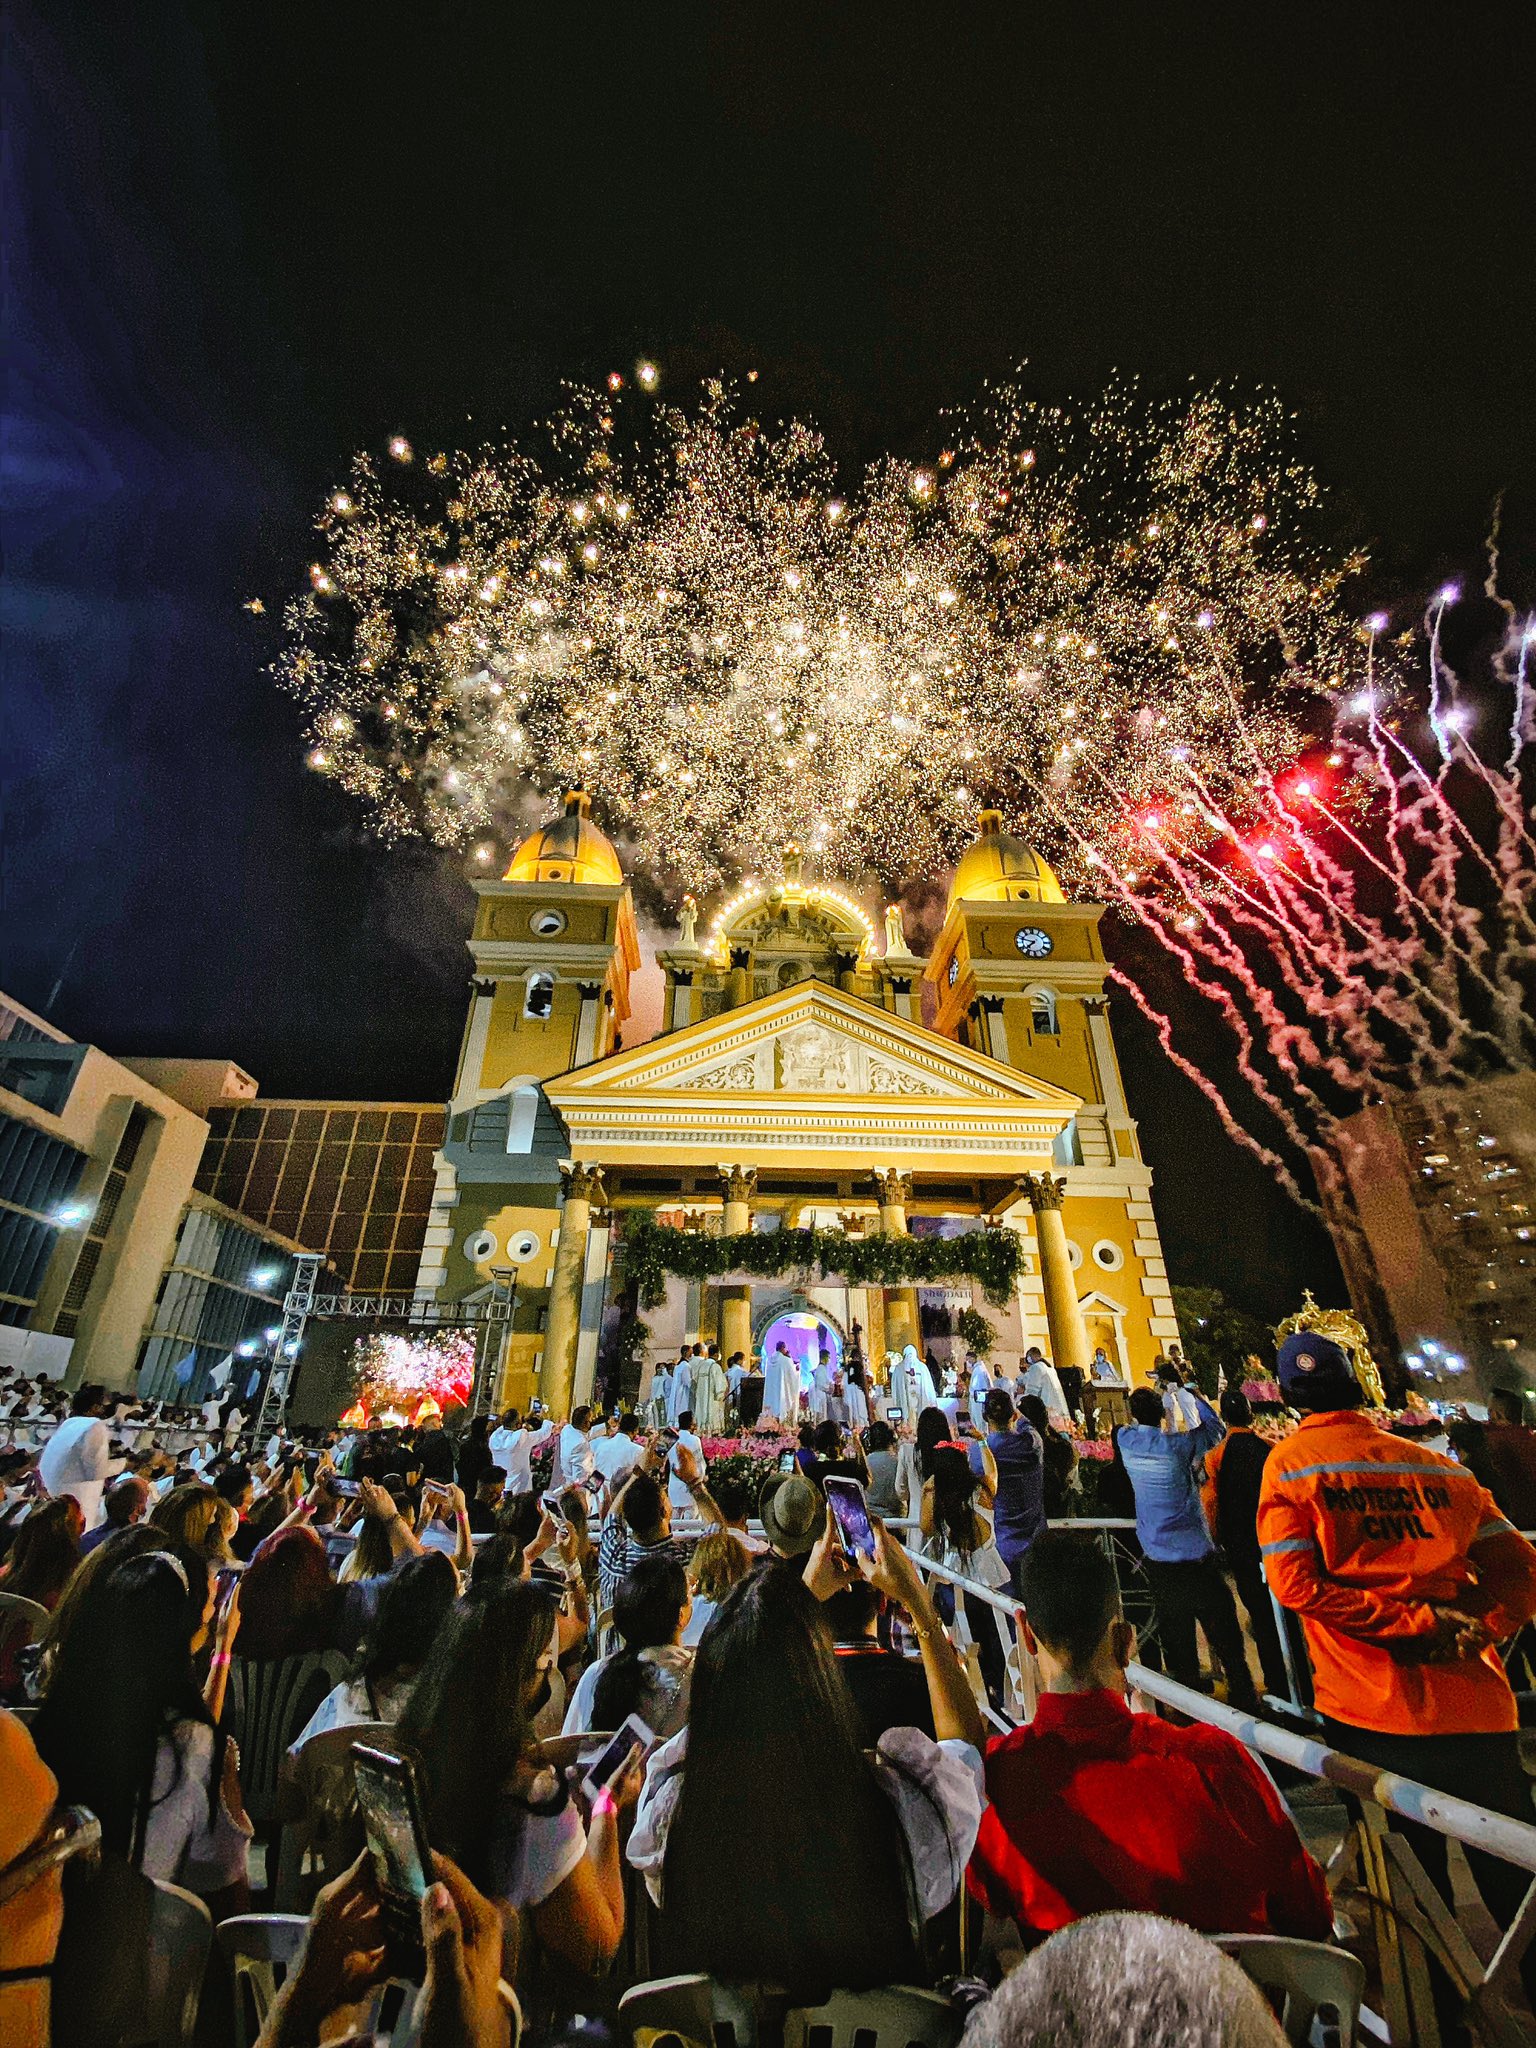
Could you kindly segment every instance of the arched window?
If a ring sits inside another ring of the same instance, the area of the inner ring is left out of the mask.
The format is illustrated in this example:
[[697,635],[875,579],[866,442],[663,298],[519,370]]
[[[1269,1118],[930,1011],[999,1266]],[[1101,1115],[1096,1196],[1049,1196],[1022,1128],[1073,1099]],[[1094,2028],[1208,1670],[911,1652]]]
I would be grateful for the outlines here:
[[525,997],[524,1017],[545,1020],[552,1015],[555,985],[554,976],[546,971],[529,976]]
[[1057,1036],[1058,1028],[1056,999],[1052,990],[1036,989],[1030,992],[1032,1030],[1038,1035]]

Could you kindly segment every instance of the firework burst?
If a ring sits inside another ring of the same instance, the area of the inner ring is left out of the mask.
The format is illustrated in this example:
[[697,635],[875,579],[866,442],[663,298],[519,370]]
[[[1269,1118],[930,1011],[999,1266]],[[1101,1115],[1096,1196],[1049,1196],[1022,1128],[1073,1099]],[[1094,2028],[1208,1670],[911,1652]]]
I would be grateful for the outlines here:
[[1122,861],[1125,811],[1165,802],[1170,788],[1202,790],[1198,812],[1250,821],[1262,811],[1269,779],[1305,745],[1320,707],[1359,684],[1368,652],[1340,597],[1358,559],[1328,559],[1311,538],[1319,495],[1278,403],[1214,390],[1156,406],[1122,385],[1077,414],[1037,404],[1007,386],[946,427],[930,462],[879,461],[845,491],[820,436],[804,424],[765,426],[735,388],[711,381],[689,409],[666,404],[650,365],[570,398],[538,443],[422,457],[400,436],[382,459],[360,454],[319,521],[323,542],[304,593],[288,606],[278,676],[305,708],[310,763],[363,801],[377,830],[457,847],[520,827],[530,804],[576,782],[590,789],[633,870],[663,894],[685,884],[697,893],[768,862],[793,837],[830,873],[898,891],[951,863],[983,802],[1031,820],[1070,884],[1092,879],[1090,855]]

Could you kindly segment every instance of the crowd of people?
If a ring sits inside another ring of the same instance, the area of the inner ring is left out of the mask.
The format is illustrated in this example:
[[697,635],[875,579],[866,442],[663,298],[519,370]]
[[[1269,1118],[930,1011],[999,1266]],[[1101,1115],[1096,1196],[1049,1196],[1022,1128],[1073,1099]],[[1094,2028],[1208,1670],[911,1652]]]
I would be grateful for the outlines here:
[[[795,1446],[757,1488],[707,1468],[695,1398],[757,1413],[748,1371],[694,1346],[645,1413],[518,1413],[252,1441],[218,1427],[180,1431],[93,1388],[58,1401],[24,1384],[0,1388],[13,1440],[1,1463],[0,1696],[0,1803],[14,1812],[0,1849],[22,1854],[57,1801],[90,1809],[110,1858],[202,1896],[215,1921],[259,1902],[299,1777],[294,1762],[268,1811],[254,1802],[235,1674],[292,1659],[291,1759],[312,1739],[355,1726],[414,1760],[434,1864],[421,1912],[429,1996],[448,2039],[505,2040],[496,1982],[538,1979],[555,2008],[592,2013],[642,1912],[652,1975],[696,1970],[812,2004],[838,1989],[950,1981],[966,1893],[985,1907],[994,1959],[1024,1949],[1029,1959],[971,2022],[976,2042],[1032,2039],[1019,2015],[1047,2011],[1113,1917],[1178,1969],[1194,1969],[1185,1931],[1331,1938],[1329,1890],[1270,1777],[1242,1742],[1208,1723],[1144,1712],[1127,1675],[1139,1649],[1112,1557],[1098,1535],[1069,1527],[1074,1450],[1064,1378],[1039,1359],[1012,1381],[998,1372],[871,1417],[836,1374],[797,1395]],[[1529,1819],[1513,1696],[1497,1647],[1536,1618],[1536,1556],[1476,1470],[1376,1429],[1338,1347],[1308,1336],[1281,1347],[1279,1380],[1302,1425],[1274,1447],[1234,1390],[1214,1409],[1173,1362],[1131,1394],[1113,1446],[1167,1673],[1259,1712],[1250,1646],[1272,1697],[1287,1687],[1271,1592],[1300,1619],[1327,1738],[1347,1753]],[[317,2041],[324,2016],[390,1967],[368,1856],[318,1899],[309,1952],[267,2021],[262,2048]],[[0,1979],[0,2036],[47,2041],[47,1977],[24,1968]],[[638,1761],[596,1792],[581,1777],[596,1738],[634,1717],[650,1732]],[[1489,1478],[1529,1477],[1536,1436],[1507,1415],[1483,1459]],[[1513,1919],[1523,1876],[1482,1855],[1473,1871],[1495,1917]],[[865,1547],[828,1510],[828,1487],[854,1479],[871,1511]],[[1032,1719],[1000,1735],[998,1713],[1026,1660],[1038,1695]],[[1443,1836],[1412,1829],[1432,1879],[1447,1885]]]

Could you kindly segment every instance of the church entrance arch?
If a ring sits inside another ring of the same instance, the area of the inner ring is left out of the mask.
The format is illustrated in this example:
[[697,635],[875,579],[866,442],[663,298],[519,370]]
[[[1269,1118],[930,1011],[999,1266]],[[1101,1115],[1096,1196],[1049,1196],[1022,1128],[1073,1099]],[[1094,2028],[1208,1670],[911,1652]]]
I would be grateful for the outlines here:
[[760,1358],[767,1361],[782,1339],[806,1383],[816,1363],[819,1349],[826,1348],[834,1369],[842,1364],[846,1336],[839,1322],[826,1309],[812,1304],[804,1294],[797,1293],[766,1308],[755,1318],[754,1346]]

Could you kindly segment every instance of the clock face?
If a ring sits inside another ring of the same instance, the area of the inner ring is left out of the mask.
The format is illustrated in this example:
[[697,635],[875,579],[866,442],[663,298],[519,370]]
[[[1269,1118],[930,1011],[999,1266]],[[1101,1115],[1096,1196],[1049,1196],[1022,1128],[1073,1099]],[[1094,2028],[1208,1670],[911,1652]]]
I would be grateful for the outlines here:
[[1027,958],[1043,959],[1053,951],[1053,940],[1047,932],[1037,927],[1030,926],[1021,929],[1016,933],[1015,942],[1018,951]]
[[949,986],[953,987],[958,977],[959,971],[959,965],[958,956],[953,956],[949,963],[947,977]]

